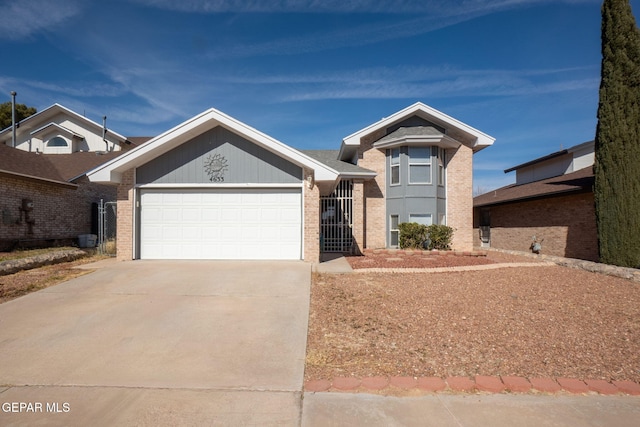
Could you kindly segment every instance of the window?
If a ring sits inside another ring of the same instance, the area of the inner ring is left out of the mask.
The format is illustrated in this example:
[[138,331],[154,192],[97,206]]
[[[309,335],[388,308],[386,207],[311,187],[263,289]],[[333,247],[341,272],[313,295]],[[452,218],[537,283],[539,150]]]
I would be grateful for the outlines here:
[[68,147],[68,145],[67,141],[63,138],[59,136],[55,136],[57,137],[52,138],[47,142],[47,146],[50,147]]
[[410,214],[409,217],[409,222],[413,222],[427,226],[432,225],[432,214]]
[[437,156],[438,170],[438,185],[443,186],[445,185],[445,170],[444,166],[445,158],[445,149],[441,148],[438,148]]
[[394,148],[391,150],[390,169],[391,173],[390,174],[390,185],[396,185],[400,184],[400,148]]
[[390,215],[390,237],[389,246],[392,247],[398,247],[399,245],[399,228],[398,226],[399,222],[398,215]]
[[409,147],[409,184],[431,184],[431,147]]

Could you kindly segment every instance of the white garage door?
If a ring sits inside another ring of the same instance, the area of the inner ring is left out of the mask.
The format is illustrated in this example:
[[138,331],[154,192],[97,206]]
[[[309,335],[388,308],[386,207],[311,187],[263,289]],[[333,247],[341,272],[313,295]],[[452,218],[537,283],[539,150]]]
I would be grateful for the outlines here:
[[264,189],[170,190],[148,189],[141,191],[140,202],[140,258],[145,259],[301,259],[301,189]]

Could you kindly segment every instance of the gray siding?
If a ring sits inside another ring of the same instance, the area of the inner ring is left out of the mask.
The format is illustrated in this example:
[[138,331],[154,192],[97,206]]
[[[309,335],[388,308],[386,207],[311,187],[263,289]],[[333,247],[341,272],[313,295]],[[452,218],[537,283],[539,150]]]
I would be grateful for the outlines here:
[[387,172],[386,193],[387,228],[387,240],[389,237],[390,215],[398,215],[400,223],[408,222],[411,214],[431,214],[433,224],[438,224],[439,215],[446,215],[446,187],[438,185],[438,163],[436,151],[432,149],[431,162],[431,184],[409,184],[409,159],[407,147],[400,147],[400,185],[390,186],[390,150],[387,150],[386,163]]
[[[270,183],[279,184],[298,183],[302,181],[302,168],[222,127],[219,126],[202,134],[142,166],[137,169],[136,183],[141,184],[176,184],[191,183],[198,184],[215,182],[220,183]],[[225,161],[226,167],[222,173],[218,174],[218,178],[213,178],[207,171],[206,166],[214,157]]]

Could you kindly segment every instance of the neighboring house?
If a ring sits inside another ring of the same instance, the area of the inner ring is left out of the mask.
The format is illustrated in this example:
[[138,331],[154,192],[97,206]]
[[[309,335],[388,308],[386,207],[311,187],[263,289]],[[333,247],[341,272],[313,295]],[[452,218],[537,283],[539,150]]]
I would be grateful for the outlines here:
[[56,104],[21,121],[16,131],[16,148],[12,147],[13,140],[11,127],[0,131],[0,210],[2,217],[0,224],[0,250],[9,250],[13,248],[73,243],[81,234],[95,234],[97,226],[95,202],[116,200],[115,187],[91,183],[86,176],[86,172],[116,157],[133,145],[124,137],[60,105]]
[[[15,148],[25,151],[36,152],[47,154],[68,154],[76,152],[107,152],[118,151],[129,148],[130,143],[125,137],[106,128],[106,116],[101,125],[58,104],[55,104],[39,112],[20,121],[16,127],[16,133]],[[13,137],[12,126],[0,131],[0,143],[13,147]]]
[[345,138],[338,150],[302,152],[284,144],[215,109],[208,110],[88,173],[91,182],[118,185],[118,258],[123,260],[138,259],[300,259],[317,263],[322,252],[359,252],[366,248],[396,247],[398,243],[397,224],[403,222],[444,223],[456,229],[452,248],[459,250],[473,250],[472,187],[472,153],[493,144],[493,138],[422,103],[416,103]]
[[95,210],[91,205],[101,200],[114,201],[116,195],[113,187],[89,182],[85,174],[89,170],[117,156],[119,151],[101,155],[94,153],[80,152],[69,154],[39,154],[18,150],[0,143],[0,210],[2,217],[0,224],[0,251],[5,251],[20,247],[44,246],[74,243],[79,235],[95,233]]
[[543,240],[541,253],[546,254],[594,261],[598,261],[598,246],[593,191],[594,177],[593,173],[594,153],[594,142],[590,141],[531,161],[506,170],[505,173],[516,171],[516,183],[487,193],[474,198],[474,226],[476,230],[476,245],[480,246],[521,251],[529,251],[534,237],[539,241]]

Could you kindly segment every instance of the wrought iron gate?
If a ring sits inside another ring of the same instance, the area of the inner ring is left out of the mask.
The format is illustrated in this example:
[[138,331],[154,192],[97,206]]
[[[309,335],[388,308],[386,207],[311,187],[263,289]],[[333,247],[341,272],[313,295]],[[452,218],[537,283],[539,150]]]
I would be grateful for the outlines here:
[[352,232],[353,222],[353,183],[349,180],[345,180],[340,182],[332,194],[328,196],[320,196],[321,206],[320,231],[321,252],[351,252],[353,248],[353,236]]
[[117,215],[117,202],[105,202],[101,199],[98,209],[98,252],[105,255],[116,256],[116,241],[117,235],[116,231]]

